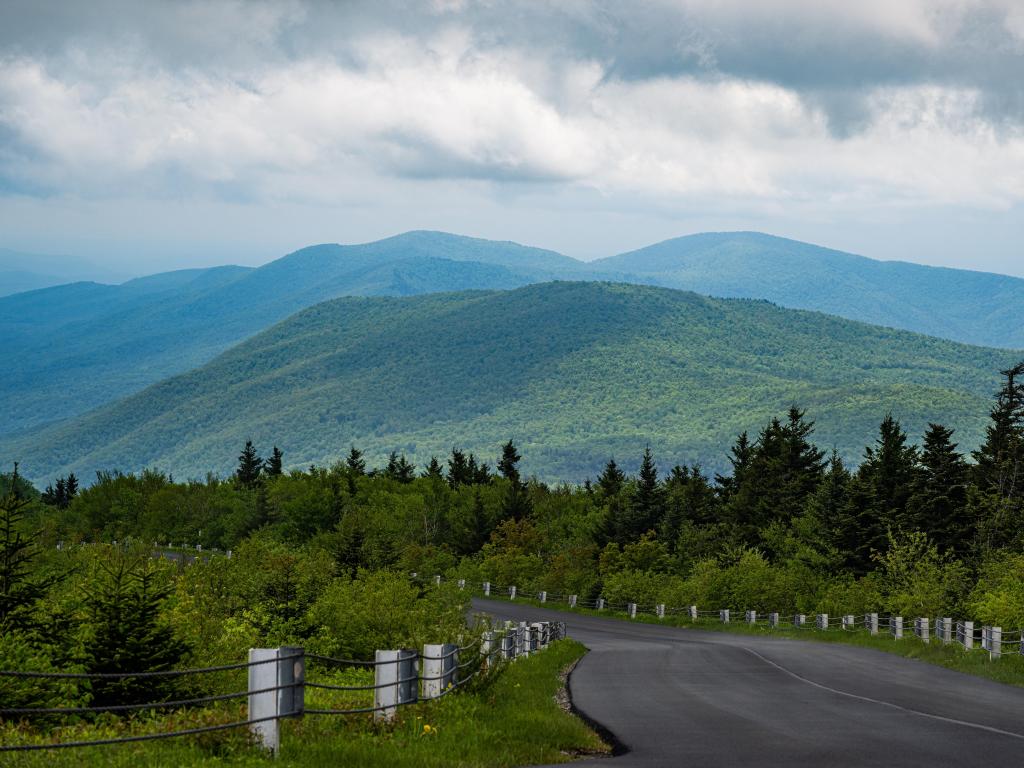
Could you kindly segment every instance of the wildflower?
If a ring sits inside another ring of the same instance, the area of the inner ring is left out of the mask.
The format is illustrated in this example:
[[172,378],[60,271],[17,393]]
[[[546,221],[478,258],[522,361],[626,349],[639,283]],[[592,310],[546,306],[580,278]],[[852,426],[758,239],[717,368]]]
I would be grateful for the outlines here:
[[423,732],[422,730],[423,735],[429,735],[433,733],[436,733],[436,729],[429,724],[424,724],[423,727]]

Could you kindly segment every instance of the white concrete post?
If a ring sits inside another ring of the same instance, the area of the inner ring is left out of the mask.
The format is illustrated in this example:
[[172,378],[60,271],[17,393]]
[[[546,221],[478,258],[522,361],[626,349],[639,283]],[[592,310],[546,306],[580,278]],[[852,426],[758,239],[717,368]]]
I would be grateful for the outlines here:
[[903,616],[896,616],[890,618],[891,625],[890,629],[895,639],[903,639]]
[[919,634],[922,641],[926,643],[930,643],[930,623],[928,618],[923,617],[919,619]]
[[773,628],[779,628],[779,612],[773,612],[769,614],[769,626]]
[[995,659],[1001,657],[1002,637],[1002,632],[1001,627],[996,626],[990,628],[990,646],[989,651],[990,659]]
[[509,587],[509,596],[511,600],[515,600],[516,599],[516,595],[517,589],[515,585]]
[[720,609],[720,621],[723,623],[730,623],[730,609]]
[[796,614],[794,617],[794,626],[801,627],[805,626],[806,622],[806,615],[802,614]]
[[250,730],[263,747],[277,755],[280,750],[280,718],[301,715],[304,709],[304,650],[297,647],[282,647],[270,649],[250,649],[248,675],[248,720],[264,720],[250,725]]
[[459,579],[457,583],[459,590],[463,590],[465,588],[466,580],[464,579]]
[[596,602],[596,609],[600,611],[605,608],[605,600],[603,597],[599,597]]
[[526,621],[521,621],[517,629],[517,646],[516,653],[517,657],[529,654],[528,639],[527,635],[528,629]]
[[656,607],[656,614],[659,619],[663,619],[665,616],[665,604],[658,604]]
[[422,669],[423,689],[423,699],[439,699],[449,685],[454,683],[454,678],[458,663],[458,646],[454,644],[428,644],[423,646],[423,665]]
[[751,625],[755,625],[757,621],[757,612],[752,610],[746,612],[746,619],[747,623]]
[[973,649],[974,643],[974,621],[964,621],[964,635],[963,642],[965,650],[969,651]]
[[534,640],[533,650],[541,650],[547,646],[547,642],[546,638],[547,632],[547,622],[535,622],[530,626],[533,630]]
[[547,592],[545,591],[540,591],[538,597],[539,601],[543,604],[544,603],[546,603],[547,597]]
[[627,611],[630,618],[636,618],[637,604],[632,602],[627,604]]
[[577,604],[578,596],[574,594],[569,596],[568,601],[568,608],[572,609],[576,608]]
[[689,614],[691,621],[698,621],[698,609],[696,605],[690,605],[689,608]]
[[484,663],[488,669],[492,666],[495,656],[499,654],[498,639],[498,633],[491,631],[486,631],[482,633],[481,650],[481,654],[484,658]]
[[524,629],[524,655],[531,655],[537,651],[537,638],[535,629],[533,624],[527,624]]
[[951,617],[946,617],[942,619],[942,628],[941,639],[944,644],[949,644],[953,641],[952,633],[953,623]]
[[441,575],[435,575],[434,579],[435,585],[440,585],[442,580],[442,579]]
[[501,654],[503,659],[510,661],[515,659],[516,653],[516,637],[515,630],[511,629],[507,629],[501,639]]
[[868,621],[868,625],[869,631],[871,635],[878,635],[878,626],[879,622],[878,613],[870,613],[867,617]]
[[491,592],[491,586],[490,582],[483,582],[483,595],[489,597]]
[[419,653],[413,649],[401,650],[376,650],[375,663],[374,719],[378,721],[391,721],[400,705],[411,703],[417,701],[418,684],[417,665]]

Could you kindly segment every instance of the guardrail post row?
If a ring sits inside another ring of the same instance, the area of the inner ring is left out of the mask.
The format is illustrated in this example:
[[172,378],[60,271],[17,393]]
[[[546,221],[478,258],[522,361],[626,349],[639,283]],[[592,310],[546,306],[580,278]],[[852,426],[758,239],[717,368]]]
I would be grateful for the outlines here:
[[990,642],[989,653],[990,659],[996,659],[1001,656],[1002,638],[1002,631],[1001,627],[995,626],[990,628]]
[[547,597],[547,592],[545,591],[540,591],[538,595],[539,602],[544,603],[546,603]]
[[454,644],[445,644],[426,644],[423,648],[423,664],[422,668],[423,686],[423,699],[439,699],[448,686],[453,682],[458,663],[458,646]]
[[663,619],[665,616],[665,604],[658,604],[656,607],[656,614],[659,619]]
[[600,611],[604,609],[606,601],[603,597],[598,597],[596,603],[596,609]]
[[578,596],[574,594],[569,596],[568,601],[568,608],[572,609],[576,608],[577,604]]
[[418,681],[417,670],[418,652],[412,648],[400,650],[377,650],[375,656],[375,664],[374,719],[378,721],[392,721],[396,711],[399,706],[415,702],[417,698]]
[[890,618],[890,628],[894,638],[897,639],[902,639],[904,626],[903,625],[903,616],[895,616]]
[[627,604],[627,612],[630,618],[636,618],[637,604],[632,602]]
[[277,755],[280,750],[280,718],[292,716],[300,716],[304,709],[304,649],[296,647],[282,647],[270,649],[250,649],[248,675],[248,691],[263,691],[248,694],[248,720],[272,719],[250,724],[250,730],[263,747]]

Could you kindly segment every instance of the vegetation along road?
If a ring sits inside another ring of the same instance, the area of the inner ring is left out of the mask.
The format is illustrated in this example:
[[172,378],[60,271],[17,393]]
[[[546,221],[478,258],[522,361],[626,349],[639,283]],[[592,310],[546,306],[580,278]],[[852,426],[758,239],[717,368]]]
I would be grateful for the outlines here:
[[[586,717],[607,729],[626,751],[611,764],[625,766],[695,765],[704,767],[745,765],[798,766],[851,766],[1018,765],[1024,742],[1024,690],[866,648],[709,632],[627,622],[489,600],[474,600],[474,607],[503,618],[561,620],[567,622],[569,634],[592,650],[574,670],[569,683],[574,705]],[[609,765],[605,760],[580,765]]]

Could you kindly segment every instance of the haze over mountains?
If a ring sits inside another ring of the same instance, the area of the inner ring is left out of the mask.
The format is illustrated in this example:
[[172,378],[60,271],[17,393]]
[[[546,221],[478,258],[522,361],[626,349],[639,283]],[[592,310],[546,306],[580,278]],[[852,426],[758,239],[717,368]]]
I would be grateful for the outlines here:
[[490,458],[500,443],[512,436],[526,457],[526,469],[543,472],[546,479],[579,479],[594,474],[610,455],[631,463],[648,442],[663,461],[700,461],[710,469],[722,469],[727,447],[739,431],[757,426],[797,402],[818,422],[817,440],[856,460],[889,409],[902,418],[913,436],[920,434],[928,420],[940,419],[961,429],[957,436],[968,446],[980,438],[1000,369],[1014,361],[1017,353],[974,347],[749,300],[718,300],[664,288],[603,283],[555,282],[496,292],[465,292],[404,298],[345,298],[319,304],[241,344],[205,366],[163,382],[87,416],[0,444],[0,455],[20,457],[29,476],[43,479],[70,470],[89,478],[97,468],[139,469],[153,465],[186,477],[231,470],[241,444],[250,437],[266,449],[279,444],[293,467],[337,459],[355,442],[375,460],[396,448],[422,462],[458,444]]
[[124,280],[126,276],[98,266],[85,260],[73,257],[33,254],[0,248],[0,297],[76,281],[95,281],[118,282]]

